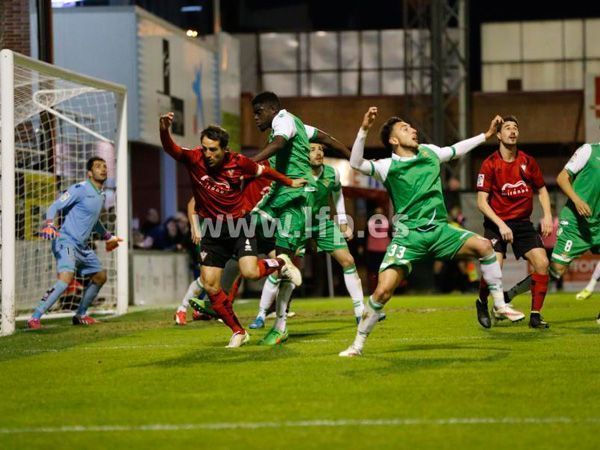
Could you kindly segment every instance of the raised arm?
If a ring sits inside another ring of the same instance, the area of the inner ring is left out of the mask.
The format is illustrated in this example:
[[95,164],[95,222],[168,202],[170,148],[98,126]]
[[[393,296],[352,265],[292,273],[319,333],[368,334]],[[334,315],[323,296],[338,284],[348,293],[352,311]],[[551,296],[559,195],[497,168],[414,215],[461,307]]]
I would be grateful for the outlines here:
[[172,123],[174,118],[174,112],[170,112],[160,116],[159,122],[160,136],[161,142],[164,150],[173,158],[178,161],[182,160],[184,157],[184,150],[174,142],[171,136],[170,129]]
[[302,179],[296,179],[294,180],[275,170],[268,166],[265,166],[258,164],[252,160],[242,155],[238,155],[238,163],[242,170],[245,178],[258,177],[263,177],[278,182],[287,186],[296,187],[300,187],[306,184],[306,180]]
[[366,175],[373,175],[374,170],[372,162],[363,158],[364,150],[364,146],[368,132],[372,125],[377,115],[377,107],[370,107],[363,117],[363,120],[352,148],[350,159],[350,164],[352,168]]
[[494,135],[499,124],[503,122],[502,118],[498,115],[493,118],[487,131],[475,136],[462,141],[460,141],[451,146],[439,147],[429,144],[426,146],[436,153],[442,162],[446,162],[464,155],[483,143]]

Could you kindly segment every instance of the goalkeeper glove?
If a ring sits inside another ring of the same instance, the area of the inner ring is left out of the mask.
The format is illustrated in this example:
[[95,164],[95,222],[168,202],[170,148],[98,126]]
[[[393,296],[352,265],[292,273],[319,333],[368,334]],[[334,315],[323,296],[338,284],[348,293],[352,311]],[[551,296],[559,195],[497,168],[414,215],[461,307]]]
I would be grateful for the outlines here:
[[55,226],[51,220],[47,220],[42,228],[40,232],[40,236],[44,239],[51,240],[55,240],[60,234]]
[[107,252],[110,252],[116,249],[119,245],[119,243],[123,241],[123,239],[112,235],[108,233],[105,236],[105,248]]

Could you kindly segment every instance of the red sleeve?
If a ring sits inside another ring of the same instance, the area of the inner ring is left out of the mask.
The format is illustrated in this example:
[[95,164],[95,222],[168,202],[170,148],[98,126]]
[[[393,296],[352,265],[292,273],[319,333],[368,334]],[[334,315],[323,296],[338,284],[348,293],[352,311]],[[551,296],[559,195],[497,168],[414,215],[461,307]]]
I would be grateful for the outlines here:
[[493,178],[493,174],[492,165],[489,159],[486,159],[482,164],[478,174],[476,187],[478,191],[488,192],[488,193],[492,190]]
[[535,189],[538,190],[545,186],[543,175],[539,166],[534,158],[530,158],[531,164],[530,163],[531,171],[531,181]]
[[237,165],[239,166],[242,172],[243,177],[246,178],[255,177],[259,172],[259,166],[257,163],[246,157],[243,155],[237,154],[235,155]]
[[179,146],[173,141],[169,130],[164,130],[160,129],[160,137],[163,148],[167,153],[177,161],[186,162],[188,161],[190,152],[185,150]]
[[261,176],[262,176],[268,179],[276,181],[287,186],[292,186],[292,180],[283,174],[275,170],[270,167],[263,167]]

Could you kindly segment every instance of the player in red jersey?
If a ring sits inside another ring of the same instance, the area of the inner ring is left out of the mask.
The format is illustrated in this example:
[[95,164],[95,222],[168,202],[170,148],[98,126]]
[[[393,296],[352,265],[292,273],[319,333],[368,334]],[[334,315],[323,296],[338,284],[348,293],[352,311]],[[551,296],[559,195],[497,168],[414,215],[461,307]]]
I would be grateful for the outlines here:
[[290,279],[295,284],[301,284],[301,276],[299,271],[292,263],[287,255],[281,255],[273,259],[258,259],[254,226],[247,217],[249,212],[243,198],[242,183],[244,179],[262,176],[292,187],[300,187],[307,183],[302,179],[293,180],[268,167],[259,165],[243,155],[227,151],[228,133],[218,126],[210,126],[201,132],[201,146],[191,150],[180,147],[172,140],[169,129],[173,121],[173,112],[160,116],[160,136],[164,150],[175,159],[187,167],[190,177],[197,211],[203,220],[203,233],[200,251],[202,263],[201,278],[214,310],[233,332],[228,348],[238,347],[248,342],[249,336],[240,323],[232,308],[232,303],[221,287],[220,281],[225,263],[233,256],[238,256],[240,271],[243,277],[256,280],[276,271],[281,271],[282,277]]
[[[542,234],[547,237],[552,231],[552,220],[550,200],[541,171],[535,159],[517,148],[519,132],[517,119],[513,116],[505,116],[502,123],[498,126],[497,135],[500,145],[498,149],[483,162],[477,180],[477,204],[484,217],[484,237],[488,238],[492,243],[501,266],[506,255],[507,246],[511,243],[516,259],[523,257],[533,266],[532,283],[532,302],[529,326],[533,328],[547,328],[548,324],[542,318],[540,313],[547,290],[549,277],[548,272],[549,262],[541,239],[531,222],[534,191],[537,192],[543,212],[541,223]],[[481,280],[479,299],[476,302],[479,323],[485,328],[489,328],[491,323],[487,305],[489,290],[485,282]]]

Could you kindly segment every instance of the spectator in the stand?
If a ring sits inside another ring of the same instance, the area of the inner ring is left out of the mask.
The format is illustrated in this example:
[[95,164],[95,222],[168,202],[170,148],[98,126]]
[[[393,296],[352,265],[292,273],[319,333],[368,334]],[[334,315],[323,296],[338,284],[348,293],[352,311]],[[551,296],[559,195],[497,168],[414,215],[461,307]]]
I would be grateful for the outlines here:
[[163,231],[160,222],[160,216],[158,212],[155,208],[151,208],[147,211],[145,220],[142,224],[139,231],[143,237],[141,240],[139,237],[134,241],[137,247],[145,249],[155,248],[155,244],[160,238]]
[[368,227],[367,244],[366,248],[367,252],[367,260],[368,280],[369,292],[373,292],[377,286],[377,282],[379,269],[387,248],[390,242],[390,224],[385,211],[383,207],[377,206],[374,211],[368,222]]
[[172,251],[183,250],[183,246],[182,244],[183,240],[180,234],[177,222],[174,217],[169,217],[165,222],[159,235],[154,241],[152,248],[155,249],[168,250]]

